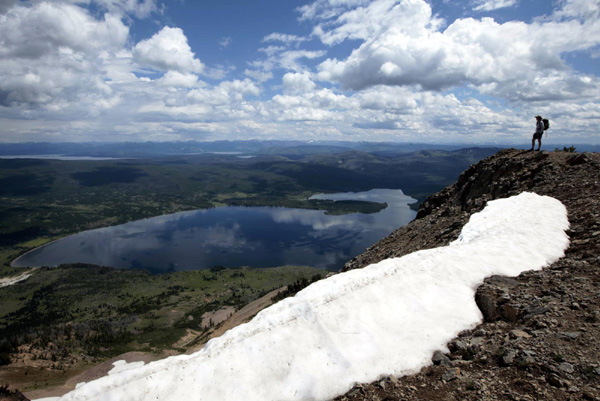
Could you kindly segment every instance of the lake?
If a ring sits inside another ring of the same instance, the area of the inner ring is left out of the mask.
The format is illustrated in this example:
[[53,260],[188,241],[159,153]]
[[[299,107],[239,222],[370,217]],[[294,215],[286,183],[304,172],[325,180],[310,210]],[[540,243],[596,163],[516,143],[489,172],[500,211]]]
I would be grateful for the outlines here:
[[1,155],[0,159],[38,159],[51,160],[74,161],[94,161],[117,160],[122,160],[123,158],[104,157],[86,156],[72,156],[53,154],[46,155]]
[[143,268],[154,273],[211,268],[216,265],[231,267],[249,266],[262,268],[289,265],[312,266],[333,271],[340,269],[349,260],[380,239],[414,219],[416,212],[407,206],[417,200],[403,194],[401,190],[375,189],[367,192],[317,195],[313,199],[348,200],[360,200],[387,203],[388,207],[377,213],[367,214],[326,215],[324,211],[273,207],[235,207],[231,206],[177,213],[84,232],[61,239],[34,250],[15,260],[12,265],[16,267],[56,266],[65,263],[86,263],[123,268]]

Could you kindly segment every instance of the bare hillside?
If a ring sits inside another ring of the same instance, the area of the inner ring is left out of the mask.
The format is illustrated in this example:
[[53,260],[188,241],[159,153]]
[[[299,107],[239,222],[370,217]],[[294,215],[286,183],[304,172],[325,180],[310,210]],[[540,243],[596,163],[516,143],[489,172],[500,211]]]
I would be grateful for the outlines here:
[[369,384],[359,384],[338,400],[600,400],[600,294],[600,153],[531,152],[509,149],[481,161],[464,172],[455,184],[428,198],[421,206],[416,220],[398,230],[346,264],[344,270],[360,268],[383,259],[407,254],[417,250],[442,246],[455,239],[471,214],[480,211],[488,200],[507,197],[528,191],[557,198],[567,207],[571,226],[569,233],[571,243],[564,258],[541,271],[523,273],[518,278],[490,277],[477,291],[476,300],[486,321],[474,329],[463,333],[448,345],[450,351],[434,353],[431,365],[415,375],[400,378],[388,377]]

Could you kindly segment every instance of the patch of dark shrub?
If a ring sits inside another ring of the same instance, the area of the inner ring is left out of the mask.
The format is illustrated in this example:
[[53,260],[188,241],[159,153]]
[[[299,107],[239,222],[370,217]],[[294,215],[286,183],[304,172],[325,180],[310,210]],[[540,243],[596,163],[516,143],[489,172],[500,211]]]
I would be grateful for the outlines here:
[[73,178],[79,181],[80,184],[84,186],[101,186],[116,183],[133,183],[139,178],[148,175],[135,167],[113,167],[109,166],[107,167],[101,167],[97,168],[93,171],[87,172],[80,172],[72,174]]
[[54,182],[54,178],[50,176],[41,176],[34,174],[20,174],[1,178],[0,179],[0,196],[27,196],[38,195],[50,191],[50,185]]

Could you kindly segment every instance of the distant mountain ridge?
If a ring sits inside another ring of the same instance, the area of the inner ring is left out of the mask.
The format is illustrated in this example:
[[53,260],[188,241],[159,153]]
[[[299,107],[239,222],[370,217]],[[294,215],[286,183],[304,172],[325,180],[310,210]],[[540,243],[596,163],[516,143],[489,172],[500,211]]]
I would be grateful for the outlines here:
[[[257,155],[285,155],[289,157],[319,154],[333,154],[354,151],[359,151],[384,155],[408,153],[421,151],[425,154],[429,151],[452,151],[471,147],[484,148],[504,148],[508,146],[500,144],[450,144],[407,142],[403,143],[393,142],[307,141],[291,140],[219,140],[221,141],[203,142],[196,141],[176,142],[90,142],[75,143],[71,142],[43,143],[32,142],[22,143],[0,143],[0,156],[51,155],[60,155],[72,157],[101,157],[124,158],[138,158],[217,153],[231,153]],[[577,145],[578,149],[593,151],[600,151],[600,145]]]
[[94,142],[74,143],[70,142],[48,143],[0,143],[0,156],[29,155],[54,155],[100,157],[149,157],[214,153],[222,153],[265,154],[306,155],[323,153],[332,154],[356,150],[367,152],[396,153],[407,153],[427,149],[453,150],[464,148],[465,144],[447,144],[395,143],[334,141],[314,141],[316,142],[273,140],[222,140],[209,142],[188,141],[184,142],[122,142],[116,143]]

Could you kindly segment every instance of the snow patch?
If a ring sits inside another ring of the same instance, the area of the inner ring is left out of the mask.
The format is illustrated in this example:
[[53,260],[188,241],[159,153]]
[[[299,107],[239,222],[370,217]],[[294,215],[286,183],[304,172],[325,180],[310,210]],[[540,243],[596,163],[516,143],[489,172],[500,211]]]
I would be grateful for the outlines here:
[[121,360],[113,362],[113,367],[108,373],[108,375],[115,375],[123,372],[124,371],[138,367],[140,367],[144,365],[144,361],[140,361],[128,363],[124,360]]
[[0,288],[9,286],[25,280],[29,278],[32,274],[32,273],[33,272],[29,271],[14,277],[8,277],[0,278]]
[[147,399],[174,400],[190,399],[207,400],[327,400],[345,392],[357,382],[370,382],[388,374],[401,375],[410,374],[429,364],[434,351],[442,348],[461,331],[476,326],[482,319],[474,300],[475,290],[486,277],[496,274],[515,276],[526,270],[540,269],[562,257],[569,241],[565,231],[569,225],[565,207],[555,199],[530,193],[523,193],[512,198],[491,201],[482,212],[473,215],[463,229],[459,239],[444,247],[420,251],[399,258],[389,259],[362,269],[339,274],[313,284],[293,297],[284,300],[262,311],[249,323],[239,326],[212,340],[198,353],[173,357],[139,366],[118,365],[119,371],[80,386],[59,400],[138,400]]

